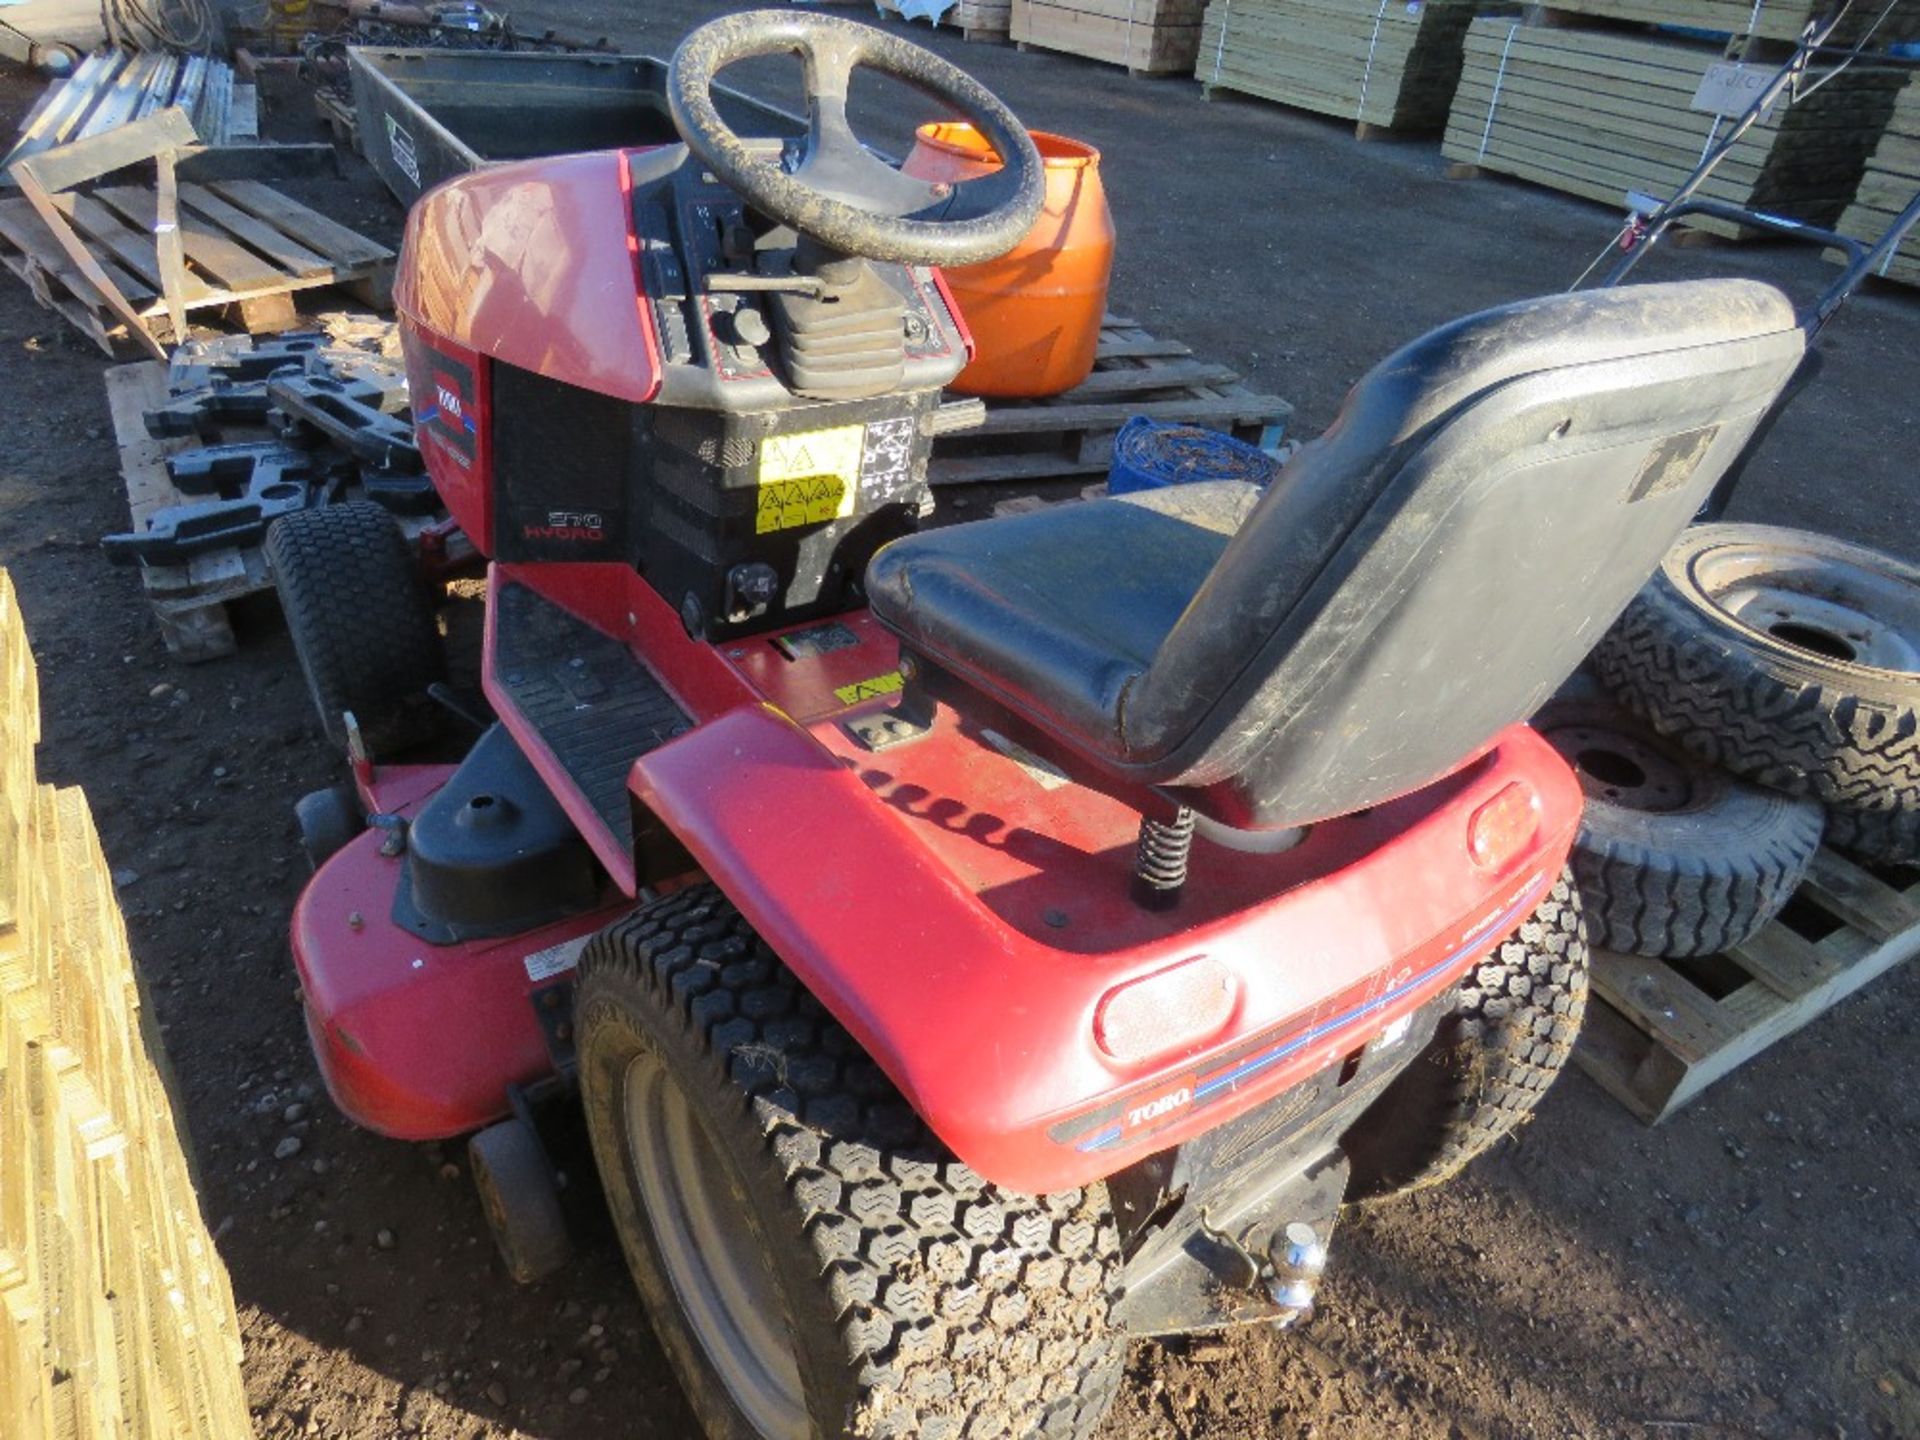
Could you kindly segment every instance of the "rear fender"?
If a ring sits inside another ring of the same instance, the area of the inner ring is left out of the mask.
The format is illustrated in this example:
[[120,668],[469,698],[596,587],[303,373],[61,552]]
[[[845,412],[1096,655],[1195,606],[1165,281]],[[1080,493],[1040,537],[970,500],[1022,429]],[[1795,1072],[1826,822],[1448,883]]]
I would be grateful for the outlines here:
[[[694,867],[710,876],[772,948],[871,1055],[953,1153],[993,1182],[1037,1194],[1085,1183],[1245,1112],[1383,1036],[1394,1042],[1416,1009],[1447,990],[1530,911],[1561,869],[1579,817],[1580,789],[1562,760],[1524,726],[1505,732],[1466,782],[1372,853],[1234,914],[1119,951],[1069,953],[1010,927],[947,869],[853,769],[772,706],[742,706],[641,757],[631,773],[641,883]],[[1113,988],[1164,969],[1203,954],[1233,970],[1240,992],[1232,1022],[1198,1047],[1145,1063],[1119,1063],[1095,1043],[1095,1013]],[[1467,849],[1467,817],[1517,779],[1539,794],[1541,823],[1532,846],[1496,876],[1475,872]]]

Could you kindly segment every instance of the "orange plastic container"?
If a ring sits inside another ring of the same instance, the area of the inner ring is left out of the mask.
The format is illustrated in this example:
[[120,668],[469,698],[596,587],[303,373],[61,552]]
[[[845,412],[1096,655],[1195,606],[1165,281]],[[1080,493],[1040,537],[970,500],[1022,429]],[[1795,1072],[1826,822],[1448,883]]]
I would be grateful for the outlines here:
[[[1030,132],[1044,165],[1046,189],[1042,214],[1019,247],[997,260],[942,271],[976,342],[976,356],[951,385],[953,390],[986,397],[1037,397],[1057,394],[1081,383],[1093,368],[1111,272],[1114,231],[1098,169],[1099,152],[1091,146],[1055,134]],[[958,183],[1001,168],[999,158],[970,124],[953,122],[924,125],[916,131],[916,144],[903,169],[914,177]]]

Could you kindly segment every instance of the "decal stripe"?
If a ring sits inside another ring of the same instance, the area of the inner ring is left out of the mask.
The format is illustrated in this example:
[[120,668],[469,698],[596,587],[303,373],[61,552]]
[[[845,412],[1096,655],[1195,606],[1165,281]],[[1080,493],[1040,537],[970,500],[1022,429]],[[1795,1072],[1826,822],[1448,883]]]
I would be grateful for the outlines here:
[[[1510,907],[1461,946],[1419,974],[1370,1001],[1361,1004],[1336,1017],[1309,1028],[1271,1048],[1200,1080],[1194,1089],[1193,1108],[1326,1035],[1349,1026],[1431,981],[1434,977],[1483,948],[1489,935],[1504,935],[1508,927],[1529,910],[1550,882],[1545,876]],[[1079,1142],[1075,1148],[1084,1153],[1108,1149],[1119,1143],[1124,1130],[1116,1123]]]

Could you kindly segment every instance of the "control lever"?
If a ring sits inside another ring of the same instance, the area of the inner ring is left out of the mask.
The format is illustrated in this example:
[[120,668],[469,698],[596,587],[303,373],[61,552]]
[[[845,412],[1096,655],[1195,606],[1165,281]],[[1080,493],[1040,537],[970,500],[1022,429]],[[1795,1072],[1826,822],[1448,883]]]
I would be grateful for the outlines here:
[[710,271],[704,282],[709,293],[786,293],[818,298],[827,294],[827,283],[818,277],[798,274],[780,275]]

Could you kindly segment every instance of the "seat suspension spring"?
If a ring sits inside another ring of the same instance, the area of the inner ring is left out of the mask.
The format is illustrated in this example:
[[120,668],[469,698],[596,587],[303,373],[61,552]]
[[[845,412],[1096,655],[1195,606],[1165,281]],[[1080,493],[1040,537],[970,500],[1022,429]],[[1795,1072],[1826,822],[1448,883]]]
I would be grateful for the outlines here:
[[1186,881],[1196,816],[1190,808],[1180,806],[1171,820],[1161,821],[1148,817],[1141,821],[1132,893],[1135,902],[1150,910],[1166,910],[1175,906]]

